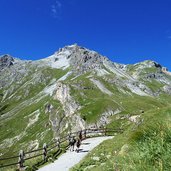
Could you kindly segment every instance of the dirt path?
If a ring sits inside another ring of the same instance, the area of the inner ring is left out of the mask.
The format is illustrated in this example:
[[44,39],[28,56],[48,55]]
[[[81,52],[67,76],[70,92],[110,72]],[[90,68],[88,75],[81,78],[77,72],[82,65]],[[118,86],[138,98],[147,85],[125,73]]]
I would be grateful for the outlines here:
[[55,162],[43,167],[44,168],[40,168],[39,171],[58,171],[56,170],[63,171],[67,171],[82,160],[88,153],[90,151],[97,146],[102,142],[105,140],[113,138],[114,137],[110,137],[106,136],[107,137],[102,137],[90,138],[83,141],[80,148],[80,152],[78,153],[74,152],[70,152],[69,150],[65,153],[57,160]]

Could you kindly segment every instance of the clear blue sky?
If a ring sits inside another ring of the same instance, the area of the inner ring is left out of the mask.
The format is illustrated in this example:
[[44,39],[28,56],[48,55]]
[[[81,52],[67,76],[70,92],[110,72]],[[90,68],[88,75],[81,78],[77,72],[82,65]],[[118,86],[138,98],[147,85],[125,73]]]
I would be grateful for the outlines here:
[[171,71],[171,64],[170,60],[171,56],[171,0],[0,0],[0,55],[7,53],[23,59],[39,59],[50,55],[63,46],[75,43],[97,51],[103,55],[108,56],[112,61],[123,63],[133,63],[149,59],[154,60],[169,68]]

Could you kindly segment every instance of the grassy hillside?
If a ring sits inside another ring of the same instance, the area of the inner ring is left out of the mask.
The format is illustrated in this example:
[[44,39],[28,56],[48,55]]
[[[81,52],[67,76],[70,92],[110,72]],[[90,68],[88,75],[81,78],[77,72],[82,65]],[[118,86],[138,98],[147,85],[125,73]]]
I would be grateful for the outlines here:
[[[48,143],[61,134],[66,134],[70,131],[97,126],[106,126],[110,128],[122,128],[124,131],[122,135],[118,135],[112,140],[107,141],[89,155],[86,160],[76,167],[75,170],[93,169],[96,170],[108,170],[116,168],[123,170],[136,169],[141,170],[140,165],[137,160],[141,160],[143,167],[148,166],[148,162],[135,156],[139,154],[142,156],[151,154],[150,150],[147,144],[154,142],[160,137],[160,129],[169,134],[168,124],[170,108],[169,106],[171,101],[170,92],[171,77],[161,72],[161,67],[152,61],[147,61],[134,65],[130,65],[126,66],[121,64],[115,65],[111,62],[95,53],[90,53],[87,57],[87,51],[83,48],[77,48],[68,56],[60,56],[72,61],[65,62],[67,67],[70,62],[70,66],[65,70],[62,64],[59,70],[51,67],[57,65],[57,61],[56,55],[45,61],[35,61],[19,62],[18,64],[5,68],[0,76],[0,150],[0,157],[12,156],[18,154],[19,150],[23,149],[27,151],[41,147],[44,142]],[[156,158],[157,164],[153,163],[149,168],[159,168],[159,162]],[[160,161],[160,167],[164,167],[165,163]],[[142,153],[146,145],[148,152]],[[154,136],[153,130],[158,131]],[[52,107],[49,112],[48,106]],[[166,153],[162,151],[162,156]],[[94,156],[99,158],[94,160]],[[161,135],[165,137],[168,135]],[[167,113],[167,116],[163,113]]]
[[137,170],[141,171],[148,170],[150,171],[155,170],[170,170],[171,166],[170,161],[171,143],[171,129],[170,131],[171,123],[170,125],[171,117],[171,106],[167,106],[160,109],[154,110],[150,110],[149,112],[145,112],[142,116],[144,122],[139,126],[129,121],[121,121],[125,122],[125,126],[122,128],[126,128],[123,134],[115,136],[112,140],[108,140],[104,142],[98,147],[91,152],[87,157],[71,170],[74,171],[80,171],[84,170],[89,171],[89,170],[94,171],[102,171],[109,170],[107,171],[117,170],[121,170],[128,171],[133,170],[137,171]]
[[[60,70],[48,68],[42,68],[38,73],[42,76],[35,79],[33,79],[34,75],[34,72],[31,73],[32,75],[23,78],[24,81],[22,85],[15,85],[15,83],[11,84],[9,88],[18,86],[19,88],[14,89],[6,98],[7,99],[1,102],[0,111],[1,118],[0,123],[0,132],[1,152],[4,157],[18,154],[20,149],[25,149],[25,151],[31,150],[42,146],[44,142],[52,141],[53,137],[53,133],[51,125],[49,119],[49,113],[45,113],[47,104],[52,104],[54,111],[60,107],[61,107],[59,101],[55,100],[48,95],[42,92],[46,86],[51,84],[51,80],[58,79],[66,73],[67,71]],[[24,94],[28,91],[27,95]]]

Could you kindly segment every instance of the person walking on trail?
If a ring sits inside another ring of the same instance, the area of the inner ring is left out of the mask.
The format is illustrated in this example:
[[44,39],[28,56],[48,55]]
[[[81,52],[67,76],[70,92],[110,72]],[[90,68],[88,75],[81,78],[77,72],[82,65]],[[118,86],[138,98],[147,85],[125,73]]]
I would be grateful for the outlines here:
[[81,142],[82,140],[82,129],[79,133],[79,138]]
[[81,141],[79,137],[78,136],[76,143],[76,151],[78,154],[79,150],[81,144]]
[[44,162],[47,162],[47,146],[45,142],[43,145],[43,158]]
[[18,162],[19,166],[19,170],[20,170],[24,167],[24,163],[25,159],[24,161],[25,154],[23,150],[20,150],[19,154],[19,158]]
[[69,138],[69,145],[70,151],[74,151],[74,147],[76,142],[76,140],[74,136],[73,136]]

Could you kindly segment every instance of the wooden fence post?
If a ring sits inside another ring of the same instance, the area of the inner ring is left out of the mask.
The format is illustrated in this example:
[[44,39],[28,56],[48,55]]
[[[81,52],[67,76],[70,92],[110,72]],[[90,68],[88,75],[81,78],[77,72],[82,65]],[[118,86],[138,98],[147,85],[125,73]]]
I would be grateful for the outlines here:
[[43,158],[44,162],[47,162],[47,144],[45,142],[43,145]]
[[68,142],[71,138],[71,132],[69,132],[68,135]]
[[84,132],[84,139],[86,139],[86,133],[87,129],[85,129]]
[[60,139],[58,137],[57,141],[57,145],[60,150]]
[[19,165],[19,169],[22,169],[24,166],[24,159],[25,155],[23,150],[20,150],[19,155],[19,160],[18,161]]
[[107,128],[105,126],[104,128],[104,133],[105,137],[107,133]]

